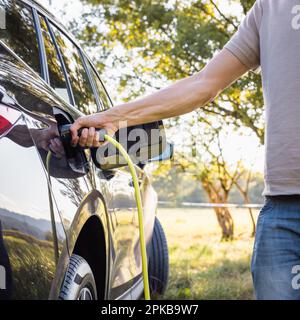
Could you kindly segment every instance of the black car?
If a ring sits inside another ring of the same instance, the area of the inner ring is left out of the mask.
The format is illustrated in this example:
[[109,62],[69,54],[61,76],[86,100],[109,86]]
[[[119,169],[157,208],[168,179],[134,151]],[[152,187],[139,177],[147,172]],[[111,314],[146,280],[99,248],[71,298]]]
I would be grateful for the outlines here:
[[[80,116],[103,111],[112,107],[112,102],[93,64],[73,38],[55,18],[35,1],[0,0],[1,23],[0,40],[0,299],[137,299],[142,296],[143,287],[137,211],[132,180],[125,162],[111,162],[112,155],[119,156],[116,149],[102,156],[105,160],[102,164],[97,156],[99,149],[85,149],[69,147],[62,144],[60,132],[62,127],[71,123]],[[143,202],[145,230],[149,263],[149,275],[152,296],[164,293],[168,278],[168,252],[164,232],[156,216],[157,196],[144,169],[149,161],[168,159],[172,154],[165,140],[163,125],[159,122],[138,126],[149,138],[153,130],[159,131],[158,139],[151,138],[138,146],[141,157],[135,159]],[[125,146],[130,139],[126,140],[135,127],[116,134],[116,138]],[[154,146],[158,147],[154,154],[146,153]]]

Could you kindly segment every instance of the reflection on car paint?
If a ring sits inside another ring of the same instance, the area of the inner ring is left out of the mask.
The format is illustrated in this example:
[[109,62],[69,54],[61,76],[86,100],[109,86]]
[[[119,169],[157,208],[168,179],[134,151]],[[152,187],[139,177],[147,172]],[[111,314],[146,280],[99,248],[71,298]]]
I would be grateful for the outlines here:
[[[9,255],[13,278],[12,285],[12,297],[18,299],[47,299],[55,271],[53,237],[48,202],[48,191],[46,178],[32,140],[24,121],[20,119],[8,135],[0,140],[0,147],[1,151],[0,168],[10,168],[6,171],[1,170],[0,199],[0,218],[2,226],[2,234],[6,249]],[[62,248],[65,236],[59,217],[55,216],[55,221],[60,250]]]

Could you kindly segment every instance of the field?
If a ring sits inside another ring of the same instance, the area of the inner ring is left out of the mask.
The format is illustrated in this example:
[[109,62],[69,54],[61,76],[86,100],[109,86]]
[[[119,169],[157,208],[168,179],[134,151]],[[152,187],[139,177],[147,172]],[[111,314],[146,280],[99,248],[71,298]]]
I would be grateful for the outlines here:
[[[244,209],[231,209],[232,215],[235,222],[235,240],[228,242],[220,242],[221,233],[213,210],[194,208],[193,209],[183,208],[172,209],[160,208],[158,212],[158,216],[166,232],[169,247],[170,259],[170,275],[169,286],[165,295],[164,299],[253,299],[253,293],[250,266],[251,254],[254,240],[251,236],[251,223],[248,211]],[[255,217],[257,217],[257,211],[255,211]]]

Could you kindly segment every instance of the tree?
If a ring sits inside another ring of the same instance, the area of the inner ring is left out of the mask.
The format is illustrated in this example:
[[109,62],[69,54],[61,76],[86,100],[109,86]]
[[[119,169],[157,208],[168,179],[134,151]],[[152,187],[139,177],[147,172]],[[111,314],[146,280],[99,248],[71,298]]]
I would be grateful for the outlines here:
[[[91,48],[93,56],[100,70],[110,73],[111,68],[118,68],[123,71],[118,76],[119,90],[118,94],[123,93],[124,100],[133,98],[151,90],[158,89],[168,83],[188,76],[200,70],[212,57],[216,52],[222,49],[225,44],[237,29],[241,18],[234,15],[225,15],[216,1],[210,0],[179,1],[123,0],[81,0],[87,7],[82,16],[82,23],[72,22],[72,29],[86,47]],[[244,126],[251,128],[263,144],[264,130],[262,118],[263,103],[260,76],[253,73],[248,74],[222,93],[215,101],[202,109],[208,114],[221,115],[229,123],[233,123],[239,127]],[[255,1],[232,1],[239,2],[242,13],[246,13]],[[113,73],[114,81],[117,76]]]
[[[199,123],[205,123],[206,123],[203,134],[202,136],[201,131],[195,132],[192,150],[193,175],[196,180],[200,181],[209,198],[211,203],[221,205],[214,208],[218,222],[222,230],[222,240],[231,240],[234,236],[234,222],[229,209],[225,206],[228,202],[229,194],[233,187],[234,183],[238,176],[238,166],[235,168],[230,167],[224,157],[223,148],[220,137],[223,126],[218,126],[216,127],[206,119],[202,119],[201,122],[197,121],[196,124],[199,128]],[[202,147],[207,158],[202,160]],[[203,140],[199,143],[199,138]],[[201,149],[199,150],[199,144]]]
[[205,191],[211,203],[215,204],[214,210],[216,214],[217,219],[222,231],[222,240],[231,240],[234,236],[234,222],[229,209],[225,206],[227,205],[230,192],[234,186],[236,180],[239,176],[239,168],[238,164],[232,165],[224,158],[224,147],[221,141],[221,136],[226,133],[226,127],[215,121],[214,117],[209,118],[207,117],[203,118],[202,111],[194,112],[194,117],[190,119],[189,123],[185,119],[186,130],[190,139],[182,139],[182,144],[177,145],[179,150],[178,157],[173,164],[189,174],[191,178],[200,183],[202,187]]
[[[195,180],[199,182],[206,193],[211,203],[220,205],[214,208],[219,224],[222,230],[222,239],[231,239],[234,235],[234,223],[230,211],[226,206],[230,196],[233,191],[239,192],[245,205],[250,203],[250,188],[252,185],[252,178],[258,178],[253,175],[252,170],[244,166],[245,160],[243,152],[236,153],[236,157],[232,158],[228,157],[228,150],[233,151],[232,146],[228,146],[232,140],[233,134],[240,135],[240,130],[233,130],[232,126],[226,125],[221,117],[217,121],[214,116],[206,116],[202,110],[200,109],[187,119],[182,119],[184,131],[188,138],[183,136],[176,146],[178,153],[177,159],[174,163],[174,167],[177,167],[176,172],[180,172],[179,168]],[[252,223],[253,235],[255,232],[255,222],[251,208],[249,208],[249,212]],[[242,135],[246,134],[243,129]],[[253,181],[254,185],[259,185]],[[254,158],[248,159],[254,161]],[[166,177],[169,174],[165,173]],[[180,138],[182,134],[180,131]]]

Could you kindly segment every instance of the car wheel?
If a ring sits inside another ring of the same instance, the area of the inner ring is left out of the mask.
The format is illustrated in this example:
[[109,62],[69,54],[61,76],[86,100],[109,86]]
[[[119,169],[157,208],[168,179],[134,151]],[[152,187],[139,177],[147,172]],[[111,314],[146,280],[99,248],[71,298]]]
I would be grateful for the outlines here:
[[159,296],[163,295],[167,287],[169,275],[169,258],[167,242],[165,234],[162,226],[160,222],[156,216],[155,220],[150,252],[149,253],[149,264],[148,268],[149,278],[149,282],[151,298],[156,298]]
[[73,254],[70,259],[69,265],[67,270],[63,284],[60,292],[59,299],[64,300],[97,300],[97,293],[95,281],[92,270],[89,265],[85,259],[77,255]]

